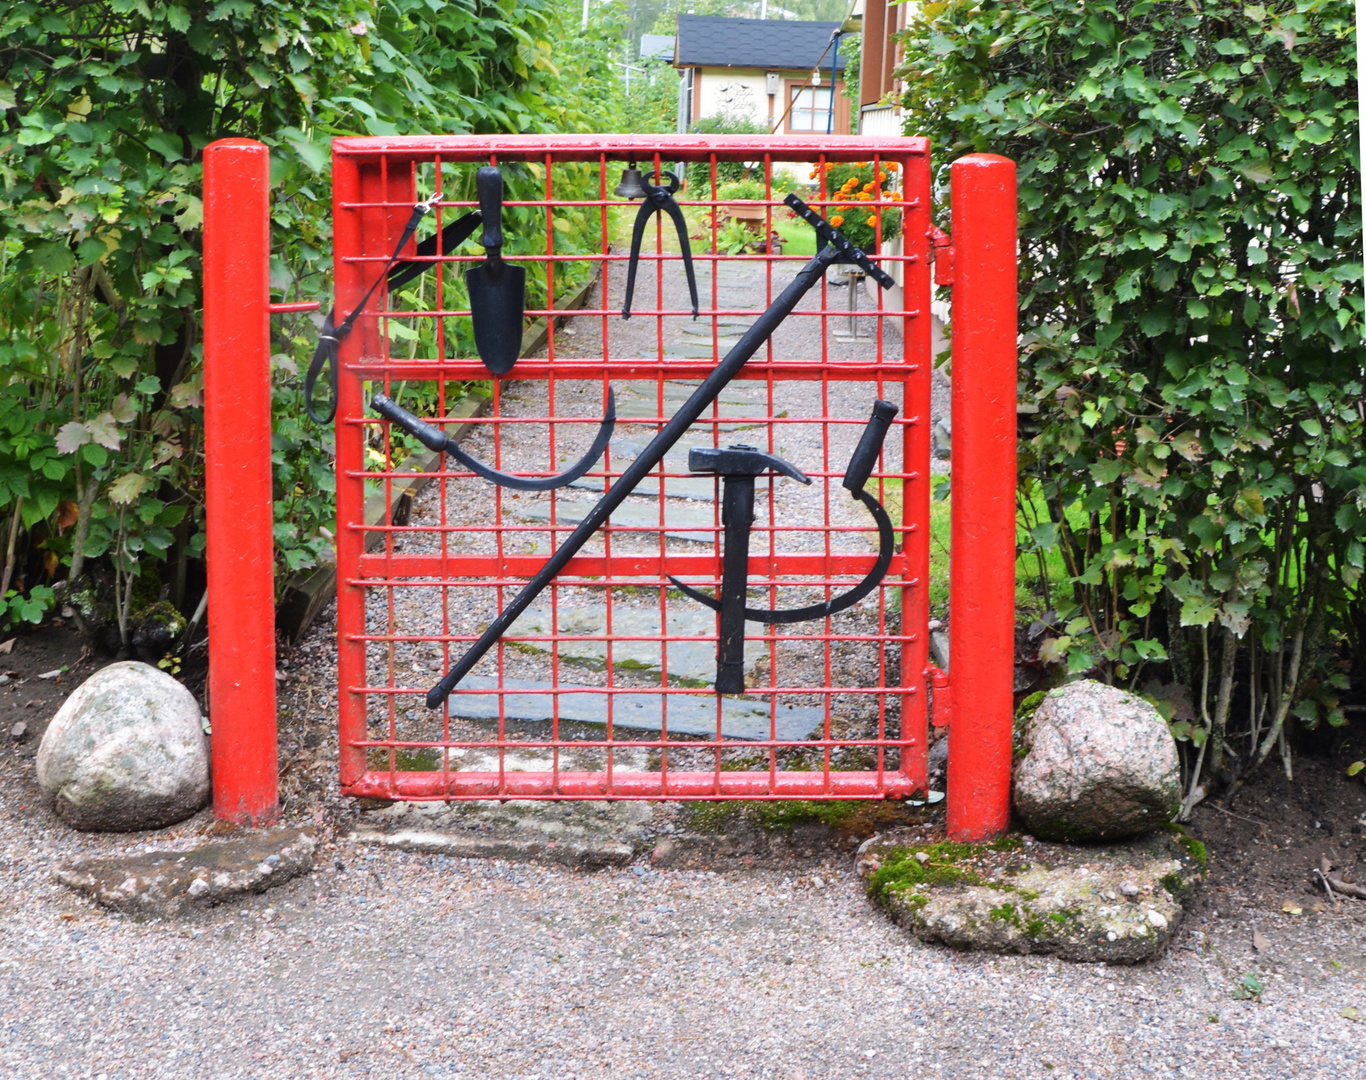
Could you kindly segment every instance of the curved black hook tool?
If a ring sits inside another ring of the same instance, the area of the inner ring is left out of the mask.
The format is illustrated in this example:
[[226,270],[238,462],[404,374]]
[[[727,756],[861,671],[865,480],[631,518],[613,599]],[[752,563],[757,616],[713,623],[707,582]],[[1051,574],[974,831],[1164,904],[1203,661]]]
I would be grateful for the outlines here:
[[449,455],[467,469],[499,486],[528,491],[544,491],[566,486],[583,476],[603,455],[613,432],[616,418],[614,391],[609,387],[605,415],[596,438],[587,453],[567,471],[548,477],[522,477],[501,472],[486,465],[464,451],[441,430],[404,409],[386,395],[377,394],[372,398],[371,407],[382,416],[406,430],[431,450]]
[[686,222],[681,210],[673,196],[680,186],[680,179],[670,171],[662,170],[657,175],[668,180],[667,186],[657,186],[645,180],[632,161],[616,191],[627,198],[644,198],[634,224],[622,318],[629,319],[636,274],[646,225],[656,212],[667,212],[675,224],[689,287],[694,320],[698,317],[699,308],[698,292],[692,260]]
[[[894,531],[883,505],[864,489],[897,407],[889,402],[878,400],[862,437],[851,458],[842,486],[869,510],[879,528],[879,554],[876,563],[862,581],[848,591],[825,602],[787,610],[744,607],[749,539],[748,532],[752,519],[753,476],[748,477],[751,513],[744,522],[725,521],[725,543],[722,581],[719,598],[706,595],[671,576],[669,580],[689,597],[721,613],[721,632],[718,647],[717,693],[743,693],[743,620],[772,624],[785,624],[824,618],[853,607],[876,588],[889,568],[894,550]],[[692,451],[689,461],[689,470],[714,472],[724,476],[726,508],[730,507],[731,490],[739,474],[726,472],[702,462],[695,464]],[[729,644],[732,651],[726,657],[733,665],[738,687],[730,690],[722,686],[722,652]],[[740,629],[732,631],[737,643],[731,643],[727,635],[728,614],[732,623],[738,620]],[[732,548],[741,553],[732,561]]]
[[537,573],[503,609],[480,637],[425,696],[428,708],[439,708],[465,675],[480,661],[516,620],[567,565],[671,449],[764,344],[810,289],[822,280],[826,269],[838,262],[854,263],[885,289],[893,286],[895,281],[846,238],[816,214],[795,194],[787,195],[784,203],[815,227],[822,246],[782,292],[756,320],[637,457],[628,466]]

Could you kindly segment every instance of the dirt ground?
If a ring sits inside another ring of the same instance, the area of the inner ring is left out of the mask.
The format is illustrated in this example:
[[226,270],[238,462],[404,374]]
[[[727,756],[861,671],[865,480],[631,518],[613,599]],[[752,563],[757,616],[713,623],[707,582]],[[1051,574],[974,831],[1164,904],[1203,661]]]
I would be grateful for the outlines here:
[[[1345,870],[1350,880],[1366,881],[1366,774],[1347,777],[1347,765],[1366,756],[1366,738],[1349,731],[1341,737],[1314,747],[1327,756],[1295,755],[1293,781],[1287,780],[1278,762],[1271,761],[1228,802],[1216,798],[1197,806],[1190,829],[1211,851],[1210,873],[1196,910],[1216,910],[1236,906],[1275,911],[1290,900],[1310,908],[1330,902],[1310,874],[1324,854]],[[296,824],[323,821],[335,828],[349,828],[363,811],[336,794],[335,730],[327,707],[335,700],[335,671],[329,672],[330,628],[325,618],[300,646],[279,648],[281,794],[285,820]],[[75,687],[114,658],[85,645],[73,626],[58,621],[17,637],[8,653],[0,653],[0,714],[4,715],[3,782],[8,794],[22,800],[26,813],[44,813],[33,777],[33,759],[48,721]],[[193,655],[179,677],[204,701],[205,668]],[[27,728],[19,739],[10,733],[21,722]]]

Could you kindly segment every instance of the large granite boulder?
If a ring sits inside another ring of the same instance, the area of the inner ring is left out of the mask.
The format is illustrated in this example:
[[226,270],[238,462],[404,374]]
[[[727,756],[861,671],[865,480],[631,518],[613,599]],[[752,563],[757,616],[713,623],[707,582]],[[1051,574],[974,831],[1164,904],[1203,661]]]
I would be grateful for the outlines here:
[[182,820],[204,807],[210,792],[209,752],[201,713],[192,694],[179,682],[160,670],[140,662],[120,662],[96,672],[71,694],[50,723],[37,753],[37,779],[45,795],[54,801],[57,813],[73,827],[89,831],[127,831],[160,828]]
[[1156,709],[1136,695],[1088,679],[1051,691],[1017,733],[1017,758],[1014,769],[1013,794],[1016,813],[1029,833],[1044,839],[1074,841],[1117,840],[1145,832],[1170,822],[1180,803],[1180,773],[1176,747],[1167,725]]

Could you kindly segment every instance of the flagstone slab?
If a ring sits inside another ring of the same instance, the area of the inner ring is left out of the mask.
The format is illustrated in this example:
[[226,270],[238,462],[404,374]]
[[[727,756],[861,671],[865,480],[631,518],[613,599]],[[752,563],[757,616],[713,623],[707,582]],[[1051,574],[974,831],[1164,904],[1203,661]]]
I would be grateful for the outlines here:
[[[716,737],[720,702],[720,734],[725,738],[748,740],[770,738],[775,723],[777,740],[806,740],[823,725],[824,712],[818,707],[776,704],[736,697],[717,697],[711,694],[669,694],[647,692],[610,695],[613,727],[655,732],[663,730],[667,697],[667,730],[671,733]],[[503,694],[492,692],[499,689],[497,677],[466,676],[448,700],[451,716],[469,719],[496,721],[501,714],[507,720],[534,723],[551,721],[557,695],[560,720],[605,726],[609,713],[609,695],[598,690],[531,680],[503,679]],[[558,695],[545,692],[558,689]]]
[[[667,537],[711,545],[716,539],[716,513],[714,509],[689,506],[664,500],[664,532]],[[610,520],[612,524],[620,527],[639,528],[658,534],[660,522],[660,503],[631,503],[627,502],[613,511]],[[574,503],[558,500],[555,509],[555,523],[562,525],[576,525],[587,518],[595,503]],[[508,512],[531,521],[550,522],[551,510],[549,499],[531,502],[520,501],[507,507]]]
[[[564,636],[558,643],[550,640],[516,641],[519,636],[551,636],[552,614],[549,608],[530,608],[518,618],[504,636],[505,641],[529,652],[548,653],[557,646],[560,659],[601,668],[607,667],[607,610],[605,605],[585,608],[561,607],[556,612],[558,627],[552,632]],[[714,684],[716,676],[716,614],[688,600],[669,604],[667,612],[667,636],[675,640],[667,641],[667,666],[669,679]],[[644,639],[661,637],[661,620],[659,611],[616,606],[611,613],[611,658],[613,669],[627,669],[653,676],[662,675],[665,660],[664,641]],[[746,672],[751,671],[765,651],[763,641],[746,641]]]

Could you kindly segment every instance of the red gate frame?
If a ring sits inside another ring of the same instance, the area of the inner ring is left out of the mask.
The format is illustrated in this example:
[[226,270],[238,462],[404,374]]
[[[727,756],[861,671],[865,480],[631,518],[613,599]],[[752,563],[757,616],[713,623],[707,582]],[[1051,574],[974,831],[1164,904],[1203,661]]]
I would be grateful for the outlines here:
[[[1008,825],[1014,605],[1015,379],[1015,190],[1013,163],[992,155],[969,155],[952,166],[953,236],[907,233],[906,289],[927,296],[930,240],[939,248],[938,280],[953,285],[953,529],[952,706],[947,676],[928,665],[903,674],[935,685],[935,724],[950,721],[949,830],[958,839],[997,835]],[[268,221],[266,148],[246,140],[225,140],[206,149],[206,449],[209,514],[211,671],[216,814],[246,823],[264,824],[276,816],[273,636],[241,619],[271,589],[271,559],[244,542],[243,509],[261,516],[261,478],[269,491],[269,412],[233,413],[243,394],[269,397],[267,312],[287,307],[268,302],[268,230],[242,227]],[[340,433],[359,422],[361,356],[380,354],[375,319],[363,319],[343,349],[338,434],[339,685],[343,790],[350,794],[408,798],[703,798],[884,798],[924,792],[923,757],[898,773],[776,773],[621,774],[605,785],[600,774],[487,774],[365,772],[364,647],[340,630],[358,617],[363,629],[363,463]],[[923,155],[928,177],[928,144],[922,139],[651,137],[648,148],[631,136],[505,136],[470,138],[350,139],[334,141],[334,208],[337,237],[337,293],[341,317],[367,286],[413,203],[411,177],[365,177],[358,163],[368,155],[470,161],[553,153],[556,160],[616,161],[659,154],[665,161],[768,157],[777,160],[860,160]],[[368,205],[385,226],[360,236],[357,210]],[[253,522],[269,550],[270,518],[267,494],[263,529]],[[361,262],[341,257],[365,246]],[[929,369],[927,347],[915,359]]]

